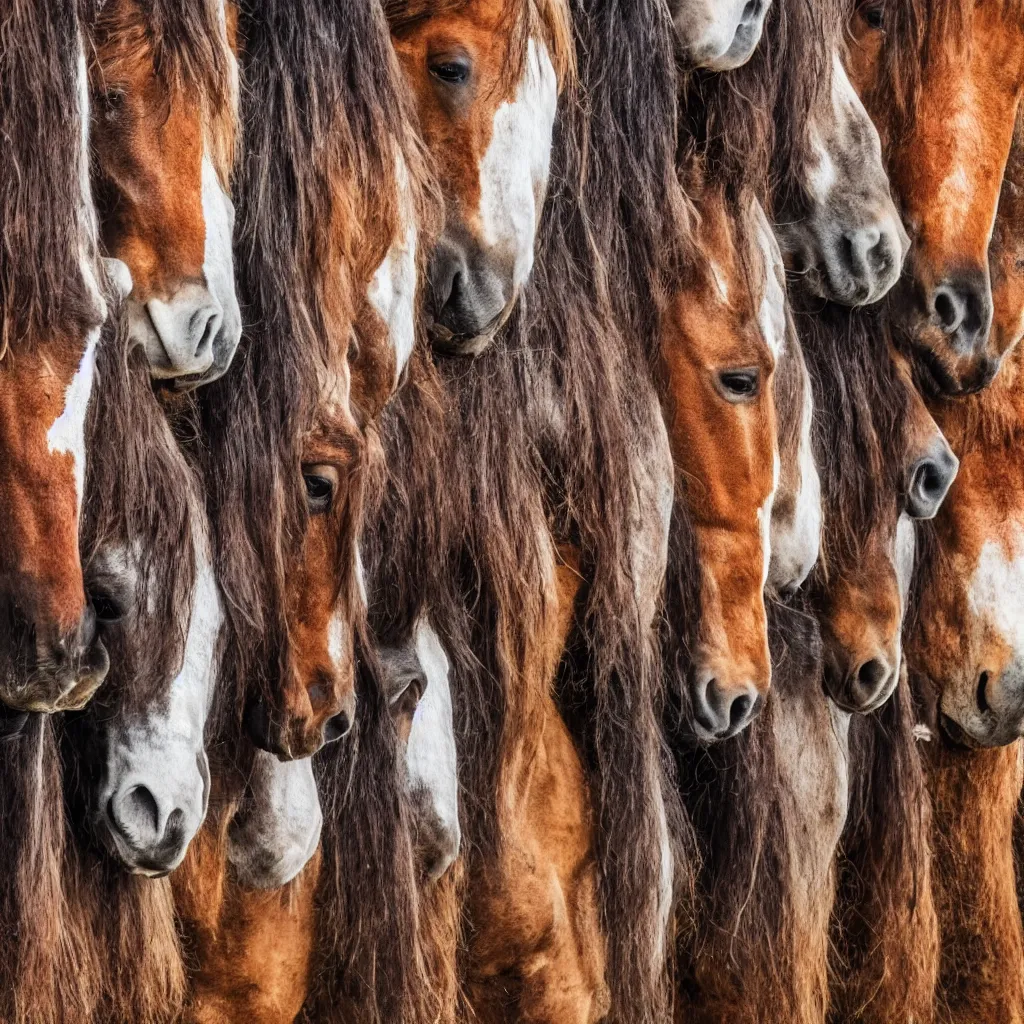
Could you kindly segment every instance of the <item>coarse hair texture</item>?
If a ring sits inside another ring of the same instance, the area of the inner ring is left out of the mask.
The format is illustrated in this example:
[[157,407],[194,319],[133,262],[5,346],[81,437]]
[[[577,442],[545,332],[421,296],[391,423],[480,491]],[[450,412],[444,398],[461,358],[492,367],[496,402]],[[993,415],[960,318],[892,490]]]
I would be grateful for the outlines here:
[[[637,595],[660,577],[636,579],[632,543],[641,531],[663,531],[659,513],[636,504],[651,490],[649,455],[658,451],[660,415],[648,358],[655,346],[652,302],[662,281],[663,206],[651,201],[651,164],[636,158],[628,125],[649,122],[663,152],[659,183],[672,183],[675,126],[670,43],[660,7],[580,3],[571,8],[580,88],[566,81],[560,98],[548,195],[541,221],[534,272],[509,323],[469,370],[460,360],[440,359],[436,372],[424,364],[386,413],[383,429],[389,476],[384,505],[367,540],[372,619],[381,637],[402,633],[425,602],[450,659],[460,759],[464,853],[468,881],[500,855],[507,772],[536,720],[542,696],[527,683],[546,618],[544,591],[553,535],[580,548],[586,585],[572,661],[564,666],[558,691],[588,769],[597,824],[602,923],[608,939],[612,1018],[662,1020],[669,1004],[657,902],[661,855],[659,820],[662,800],[672,806],[675,788],[663,773],[654,636],[638,608]],[[608,62],[633,69],[636,90],[605,80]],[[639,283],[635,299],[623,280]]]
[[697,920],[691,932],[681,936],[677,949],[679,971],[677,1019],[703,1021],[820,1022],[827,1006],[827,922],[832,900],[831,867],[834,846],[822,822],[815,820],[824,808],[800,806],[792,797],[797,787],[792,778],[808,761],[796,761],[779,732],[782,721],[797,721],[806,760],[814,754],[837,775],[841,766],[835,763],[833,725],[826,702],[821,699],[821,649],[816,622],[806,602],[798,597],[793,604],[768,603],[774,684],[762,713],[742,734],[712,747],[676,746],[678,769],[685,802],[696,829],[703,866],[697,881]]
[[430,200],[417,141],[410,136],[385,22],[376,3],[307,0],[299,4],[276,2],[242,5],[239,18],[246,146],[236,177],[236,268],[247,331],[230,372],[196,396],[211,454],[206,465],[219,571],[226,597],[228,636],[216,735],[221,785],[245,782],[237,757],[242,711],[253,700],[280,714],[277,697],[292,668],[288,620],[291,573],[301,562],[308,515],[301,470],[306,441],[315,429],[340,417],[356,454],[357,471],[342,484],[347,505],[337,565],[329,567],[346,623],[353,631],[360,660],[357,723],[344,744],[325,750],[316,765],[325,818],[317,942],[307,1013],[314,1020],[412,1021],[428,1017],[419,1007],[427,989],[415,947],[415,880],[404,794],[396,763],[394,730],[372,669],[372,644],[366,638],[354,558],[374,438],[372,420],[394,382],[394,357],[384,350],[385,332],[365,323],[367,285],[397,234],[400,221],[399,159],[403,160],[417,217]]
[[831,1021],[888,1022],[898,1018],[924,1023],[934,1020],[938,959],[938,926],[932,892],[931,843],[931,810],[915,726],[918,713],[903,662],[897,690],[883,707],[869,715],[851,716],[849,746],[850,806],[838,863],[839,884],[833,925]]
[[96,227],[88,190],[82,187],[88,179],[88,155],[84,140],[88,110],[81,107],[86,92],[77,6],[52,0],[7,0],[0,12],[0,135],[4,140],[4,157],[0,164],[0,358],[11,348],[84,340],[86,332],[96,326],[98,316],[87,279],[90,264],[95,269]]
[[760,44],[746,64],[726,74],[703,71],[680,71],[681,114],[680,143],[681,162],[696,153],[704,159],[709,177],[732,188],[752,188],[771,220],[785,220],[799,217],[804,207],[800,169],[813,164],[812,131],[816,114],[829,107],[831,67],[838,54],[845,27],[841,0],[789,0],[773,3],[767,14]]

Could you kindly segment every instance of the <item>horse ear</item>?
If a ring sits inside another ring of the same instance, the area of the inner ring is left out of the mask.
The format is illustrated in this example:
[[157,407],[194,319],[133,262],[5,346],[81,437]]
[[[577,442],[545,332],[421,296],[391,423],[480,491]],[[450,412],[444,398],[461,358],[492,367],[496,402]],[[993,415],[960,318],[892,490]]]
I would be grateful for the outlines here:
[[112,284],[116,292],[118,301],[124,301],[130,294],[133,289],[133,282],[130,270],[126,263],[116,258],[104,257],[103,264],[108,281]]

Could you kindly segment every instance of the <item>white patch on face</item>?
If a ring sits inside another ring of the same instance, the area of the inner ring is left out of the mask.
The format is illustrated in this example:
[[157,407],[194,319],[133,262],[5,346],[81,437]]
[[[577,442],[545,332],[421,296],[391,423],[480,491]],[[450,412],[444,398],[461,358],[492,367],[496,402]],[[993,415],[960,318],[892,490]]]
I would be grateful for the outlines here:
[[328,655],[336,669],[343,670],[347,660],[347,642],[349,634],[348,626],[342,613],[340,601],[339,605],[335,607],[328,624]]
[[780,249],[775,235],[760,204],[754,199],[751,206],[757,240],[762,257],[764,272],[764,286],[758,319],[762,334],[774,360],[778,361],[784,349],[786,334],[786,312],[785,269]]
[[261,889],[279,888],[295,878],[314,855],[319,842],[323,817],[310,758],[281,762],[273,755],[258,749],[245,799],[230,827],[228,838],[228,859],[235,869],[236,879],[244,886]]
[[241,334],[241,316],[236,295],[233,262],[233,233],[235,214],[232,200],[223,189],[213,163],[208,153],[204,152],[201,169],[202,201],[205,230],[203,273],[210,293],[219,305],[222,313],[221,330],[226,338],[230,336],[233,348],[237,344]]
[[[181,667],[159,698],[134,720],[113,719],[106,727],[107,762],[98,807],[118,807],[132,832],[132,844],[137,850],[158,845],[171,814],[177,811],[183,840],[175,866],[183,859],[188,843],[204,821],[209,793],[209,774],[204,745],[204,730],[214,696],[216,647],[223,616],[218,588],[205,541],[197,543],[195,589]],[[152,821],[152,811],[141,816],[123,810],[141,786],[151,794],[156,820]],[[133,855],[129,850],[124,858],[131,863]],[[113,836],[120,850],[123,841]]]
[[448,836],[453,837],[453,848],[457,848],[460,836],[457,756],[449,675],[449,662],[439,639],[428,623],[421,621],[416,628],[416,652],[427,680],[426,689],[415,710],[406,750],[407,774],[410,790],[425,792],[428,796],[437,820]]
[[799,543],[791,575],[792,585],[799,586],[806,580],[818,558],[820,549],[822,526],[822,509],[820,479],[815,462],[811,434],[813,419],[813,389],[805,366],[803,366],[803,401],[798,458],[800,481],[797,493],[794,529],[795,537]]
[[1007,555],[1003,545],[996,541],[987,540],[983,545],[969,585],[968,600],[969,607],[974,614],[983,617],[1010,649],[1017,653],[1017,658],[1024,658],[1024,536],[1018,526],[1014,531],[1012,554]]
[[721,269],[714,260],[710,260],[709,265],[716,284],[719,295],[723,302],[727,304],[729,299],[728,283],[722,273]]
[[415,339],[417,272],[416,258],[418,237],[407,166],[402,155],[398,154],[396,165],[396,184],[399,193],[400,237],[394,240],[384,260],[373,275],[368,291],[368,297],[371,304],[387,325],[396,363],[396,385],[413,350]]
[[86,465],[85,423],[95,377],[96,352],[101,330],[99,326],[88,333],[84,353],[80,364],[72,380],[66,389],[64,408],[47,432],[47,441],[49,452],[70,454],[73,460],[77,506],[80,515],[84,492],[84,484]]
[[513,285],[517,290],[527,279],[533,266],[535,238],[549,176],[553,129],[558,99],[557,78],[545,44],[541,40],[531,39],[528,44],[525,73],[513,102],[502,103],[495,113],[491,141],[480,164],[480,195],[479,216],[484,244],[514,257]]
[[763,504],[756,513],[761,537],[762,551],[762,590],[767,582],[771,560],[772,549],[771,540],[772,512],[775,495],[778,489],[781,471],[779,453],[777,447],[773,451],[773,481],[771,491]]

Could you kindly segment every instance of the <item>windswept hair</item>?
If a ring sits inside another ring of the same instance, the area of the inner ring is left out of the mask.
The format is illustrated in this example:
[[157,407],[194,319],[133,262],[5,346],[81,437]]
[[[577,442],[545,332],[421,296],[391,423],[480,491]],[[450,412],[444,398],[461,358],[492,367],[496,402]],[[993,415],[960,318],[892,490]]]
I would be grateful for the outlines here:
[[3,159],[0,163],[0,358],[9,350],[81,335],[98,325],[100,313],[87,278],[95,275],[96,227],[88,190],[88,157],[84,140],[88,125],[87,93],[77,6],[55,0],[6,0],[0,12],[0,136],[3,140]]

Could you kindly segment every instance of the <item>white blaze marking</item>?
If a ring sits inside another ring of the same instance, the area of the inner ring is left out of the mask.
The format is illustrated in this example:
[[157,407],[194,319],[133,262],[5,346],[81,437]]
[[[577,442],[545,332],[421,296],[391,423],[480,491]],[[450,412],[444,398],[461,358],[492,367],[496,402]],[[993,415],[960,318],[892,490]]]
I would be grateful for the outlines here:
[[784,265],[778,243],[760,203],[755,200],[750,205],[755,224],[755,232],[762,257],[764,286],[758,320],[764,338],[774,360],[778,361],[784,348],[786,333],[786,296],[784,284]]
[[421,621],[416,628],[416,651],[427,680],[426,689],[415,710],[406,750],[406,762],[410,790],[420,789],[429,794],[434,811],[447,832],[457,838],[460,834],[458,798],[458,776],[451,693],[449,683],[449,662],[438,637],[428,623]]
[[208,791],[205,769],[204,730],[214,696],[216,646],[223,618],[219,592],[204,539],[197,542],[195,589],[181,666],[160,697],[131,722],[115,719],[107,726],[108,754],[105,784],[100,799],[101,808],[139,786],[146,786],[157,804],[158,832],[162,832],[171,811],[181,810],[183,831],[188,840],[197,832],[205,816]]
[[416,261],[418,237],[407,166],[402,156],[398,153],[396,171],[396,183],[399,194],[400,227],[401,237],[395,239],[384,260],[373,275],[368,291],[369,301],[387,325],[396,363],[396,385],[412,352],[415,340],[417,271]]
[[47,442],[50,453],[60,452],[70,454],[73,458],[77,506],[80,514],[84,491],[86,460],[85,422],[95,376],[96,351],[101,329],[95,328],[87,334],[85,350],[80,364],[72,380],[66,389],[64,408],[47,432]]
[[1024,655],[1024,553],[1021,549],[1021,531],[1018,526],[1014,531],[1013,553],[1009,556],[998,541],[986,540],[980,552],[977,565],[972,575],[968,595],[969,607],[973,613],[985,619],[1018,657]]
[[241,335],[241,316],[236,296],[232,244],[235,214],[232,201],[224,191],[210,156],[204,151],[201,168],[202,206],[205,228],[203,273],[210,293],[220,306],[222,314],[222,331]]
[[729,295],[727,282],[723,274],[721,269],[714,260],[710,260],[709,265],[717,287],[720,296],[724,303],[728,303]]
[[549,174],[553,131],[558,95],[557,78],[546,47],[542,41],[531,39],[528,44],[525,74],[519,85],[514,102],[503,102],[495,113],[491,141],[480,165],[480,200],[479,213],[484,244],[508,252],[514,259],[513,283],[517,289],[527,280],[533,264],[535,237]]
[[794,538],[797,542],[792,583],[797,586],[803,583],[817,561],[820,549],[822,525],[822,514],[820,480],[814,459],[811,431],[813,419],[813,393],[810,379],[805,364],[802,368],[803,384],[803,403],[798,458],[800,481],[797,493],[794,521]]
[[763,505],[756,512],[761,537],[762,553],[762,580],[761,587],[764,588],[768,578],[772,552],[771,537],[772,513],[775,495],[778,489],[781,469],[777,444],[773,451],[773,477],[772,488]]

